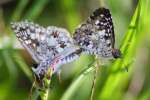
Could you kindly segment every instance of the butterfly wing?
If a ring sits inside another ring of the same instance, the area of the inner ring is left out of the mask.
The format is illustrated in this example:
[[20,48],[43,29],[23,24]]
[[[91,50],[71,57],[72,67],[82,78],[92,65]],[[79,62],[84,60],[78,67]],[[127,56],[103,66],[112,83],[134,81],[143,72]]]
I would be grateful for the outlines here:
[[114,29],[112,20],[111,15],[109,10],[105,8],[98,8],[100,9],[96,9],[93,13],[88,19],[87,21],[82,24],[75,30],[74,37],[75,42],[83,48],[83,50],[87,52],[92,54],[96,54],[102,57],[112,57],[112,49],[114,48],[115,38],[114,33]]
[[[64,29],[55,27],[54,26],[50,26],[46,28],[43,27],[28,21],[24,21],[22,22],[12,23],[12,28],[16,34],[16,35],[18,39],[21,43],[27,50],[31,55],[36,62],[39,63],[38,67],[35,69],[33,69],[36,74],[43,74],[47,69],[47,67],[52,65],[56,66],[70,62],[78,56],[78,54],[82,51],[78,52],[79,50],[79,49],[76,45],[75,46],[73,40],[70,36],[68,31]],[[55,67],[55,72],[57,71],[58,67]],[[54,62],[58,59],[57,63]]]
[[45,28],[42,27],[37,24],[32,23],[27,21],[22,21],[24,22],[18,22],[12,23],[12,28],[16,34],[16,35],[18,39],[21,43],[31,55],[34,60],[38,63],[44,59],[44,55],[41,54],[44,52],[40,52],[41,50],[39,49],[43,49],[43,50],[47,48],[43,47],[45,48],[38,48],[41,47],[42,41],[39,41],[44,38],[40,36],[44,36],[46,33],[47,32]]
[[36,24],[35,24],[31,22],[24,21],[22,22],[12,23],[12,28],[16,34],[16,35],[18,39],[21,43],[27,50],[31,55],[35,61],[39,63],[41,61],[47,58],[53,58],[58,54],[59,54],[66,49],[72,47],[74,43],[73,42],[73,41],[69,35],[69,32],[64,29],[60,28],[59,28],[52,26],[45,28]]

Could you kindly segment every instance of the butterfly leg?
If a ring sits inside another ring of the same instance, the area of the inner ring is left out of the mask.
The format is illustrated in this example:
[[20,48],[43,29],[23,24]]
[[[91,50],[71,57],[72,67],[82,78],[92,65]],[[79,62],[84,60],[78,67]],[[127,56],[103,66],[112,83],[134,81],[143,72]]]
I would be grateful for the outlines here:
[[62,83],[61,74],[61,70],[59,70],[58,73],[58,78],[60,83]]

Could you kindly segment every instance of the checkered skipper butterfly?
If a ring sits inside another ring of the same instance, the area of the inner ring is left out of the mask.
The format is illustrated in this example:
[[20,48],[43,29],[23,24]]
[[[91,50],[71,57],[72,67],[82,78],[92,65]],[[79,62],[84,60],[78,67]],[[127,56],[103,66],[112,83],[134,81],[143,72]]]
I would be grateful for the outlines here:
[[16,35],[18,39],[21,43],[27,50],[33,58],[38,64],[38,66],[36,69],[32,69],[39,78],[44,76],[47,71],[49,67],[52,67],[54,73],[58,71],[61,64],[64,64],[72,61],[79,57],[80,52],[81,54],[81,49],[75,45],[74,44],[73,39],[69,36],[69,32],[64,29],[55,27],[54,26],[50,26],[46,28],[43,27],[28,21],[24,21],[22,22],[18,22],[12,23],[12,28],[16,34]]
[[112,20],[111,15],[109,10],[105,8],[98,8],[100,9],[96,9],[93,13],[88,19],[87,21],[82,24],[75,30],[74,37],[73,37],[75,41],[82,49],[84,51],[88,53],[97,55],[101,57],[108,58],[113,58],[111,57],[118,58],[122,55],[121,54],[120,50],[114,48],[115,40],[114,29]]
[[[73,37],[75,42],[79,45],[82,50],[82,52],[87,52],[85,53],[93,54],[99,57],[106,58],[119,58],[121,55],[121,53],[119,49],[115,49],[114,47],[115,41],[114,29],[112,20],[111,15],[109,10],[105,8],[98,8],[100,9],[96,9],[93,13],[88,19],[87,21],[83,23],[76,29]],[[96,79],[97,75],[98,65],[95,71],[92,87],[91,95],[90,100],[92,100],[95,87]]]

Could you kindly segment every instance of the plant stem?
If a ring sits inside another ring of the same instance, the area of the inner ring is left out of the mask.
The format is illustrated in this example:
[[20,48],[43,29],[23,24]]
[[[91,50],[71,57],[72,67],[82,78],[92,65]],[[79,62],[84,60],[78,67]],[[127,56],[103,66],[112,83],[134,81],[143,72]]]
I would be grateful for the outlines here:
[[91,93],[90,100],[93,100],[95,88],[97,77],[98,72],[99,68],[99,61],[97,57],[96,56],[96,60],[95,58],[96,62],[94,67],[95,67],[94,79],[93,80]]
[[95,88],[97,78],[97,74],[99,67],[97,65],[95,71],[94,75],[94,79],[93,80],[91,93],[90,100],[94,100],[93,99]]
[[53,70],[50,68],[49,68],[47,73],[43,79],[43,83],[44,85],[39,91],[40,99],[43,100],[48,100],[49,88],[51,81],[51,77],[53,73]]
[[[46,88],[40,91],[39,92],[41,100],[48,100],[49,88],[49,86],[46,86]],[[49,85],[51,81],[52,80],[45,79],[47,80],[45,80],[47,85]]]

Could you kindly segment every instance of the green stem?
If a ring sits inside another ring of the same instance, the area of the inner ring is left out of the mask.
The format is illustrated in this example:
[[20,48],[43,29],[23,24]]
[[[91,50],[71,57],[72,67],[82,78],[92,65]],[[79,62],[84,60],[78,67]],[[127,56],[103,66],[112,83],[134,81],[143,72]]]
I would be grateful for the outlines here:
[[47,79],[46,78],[44,84],[45,82],[47,84],[46,88],[43,89],[39,91],[40,96],[41,100],[48,100],[49,88],[49,87],[51,80]]
[[90,98],[90,100],[93,100],[95,89],[95,87],[97,79],[98,72],[100,65],[98,57],[95,57],[95,61],[96,59],[94,66],[95,68],[93,69],[95,69],[93,81],[92,86]]
[[40,99],[43,100],[48,100],[49,88],[51,81],[51,77],[53,73],[53,69],[49,68],[47,73],[43,79],[42,81],[44,85],[39,91]]

